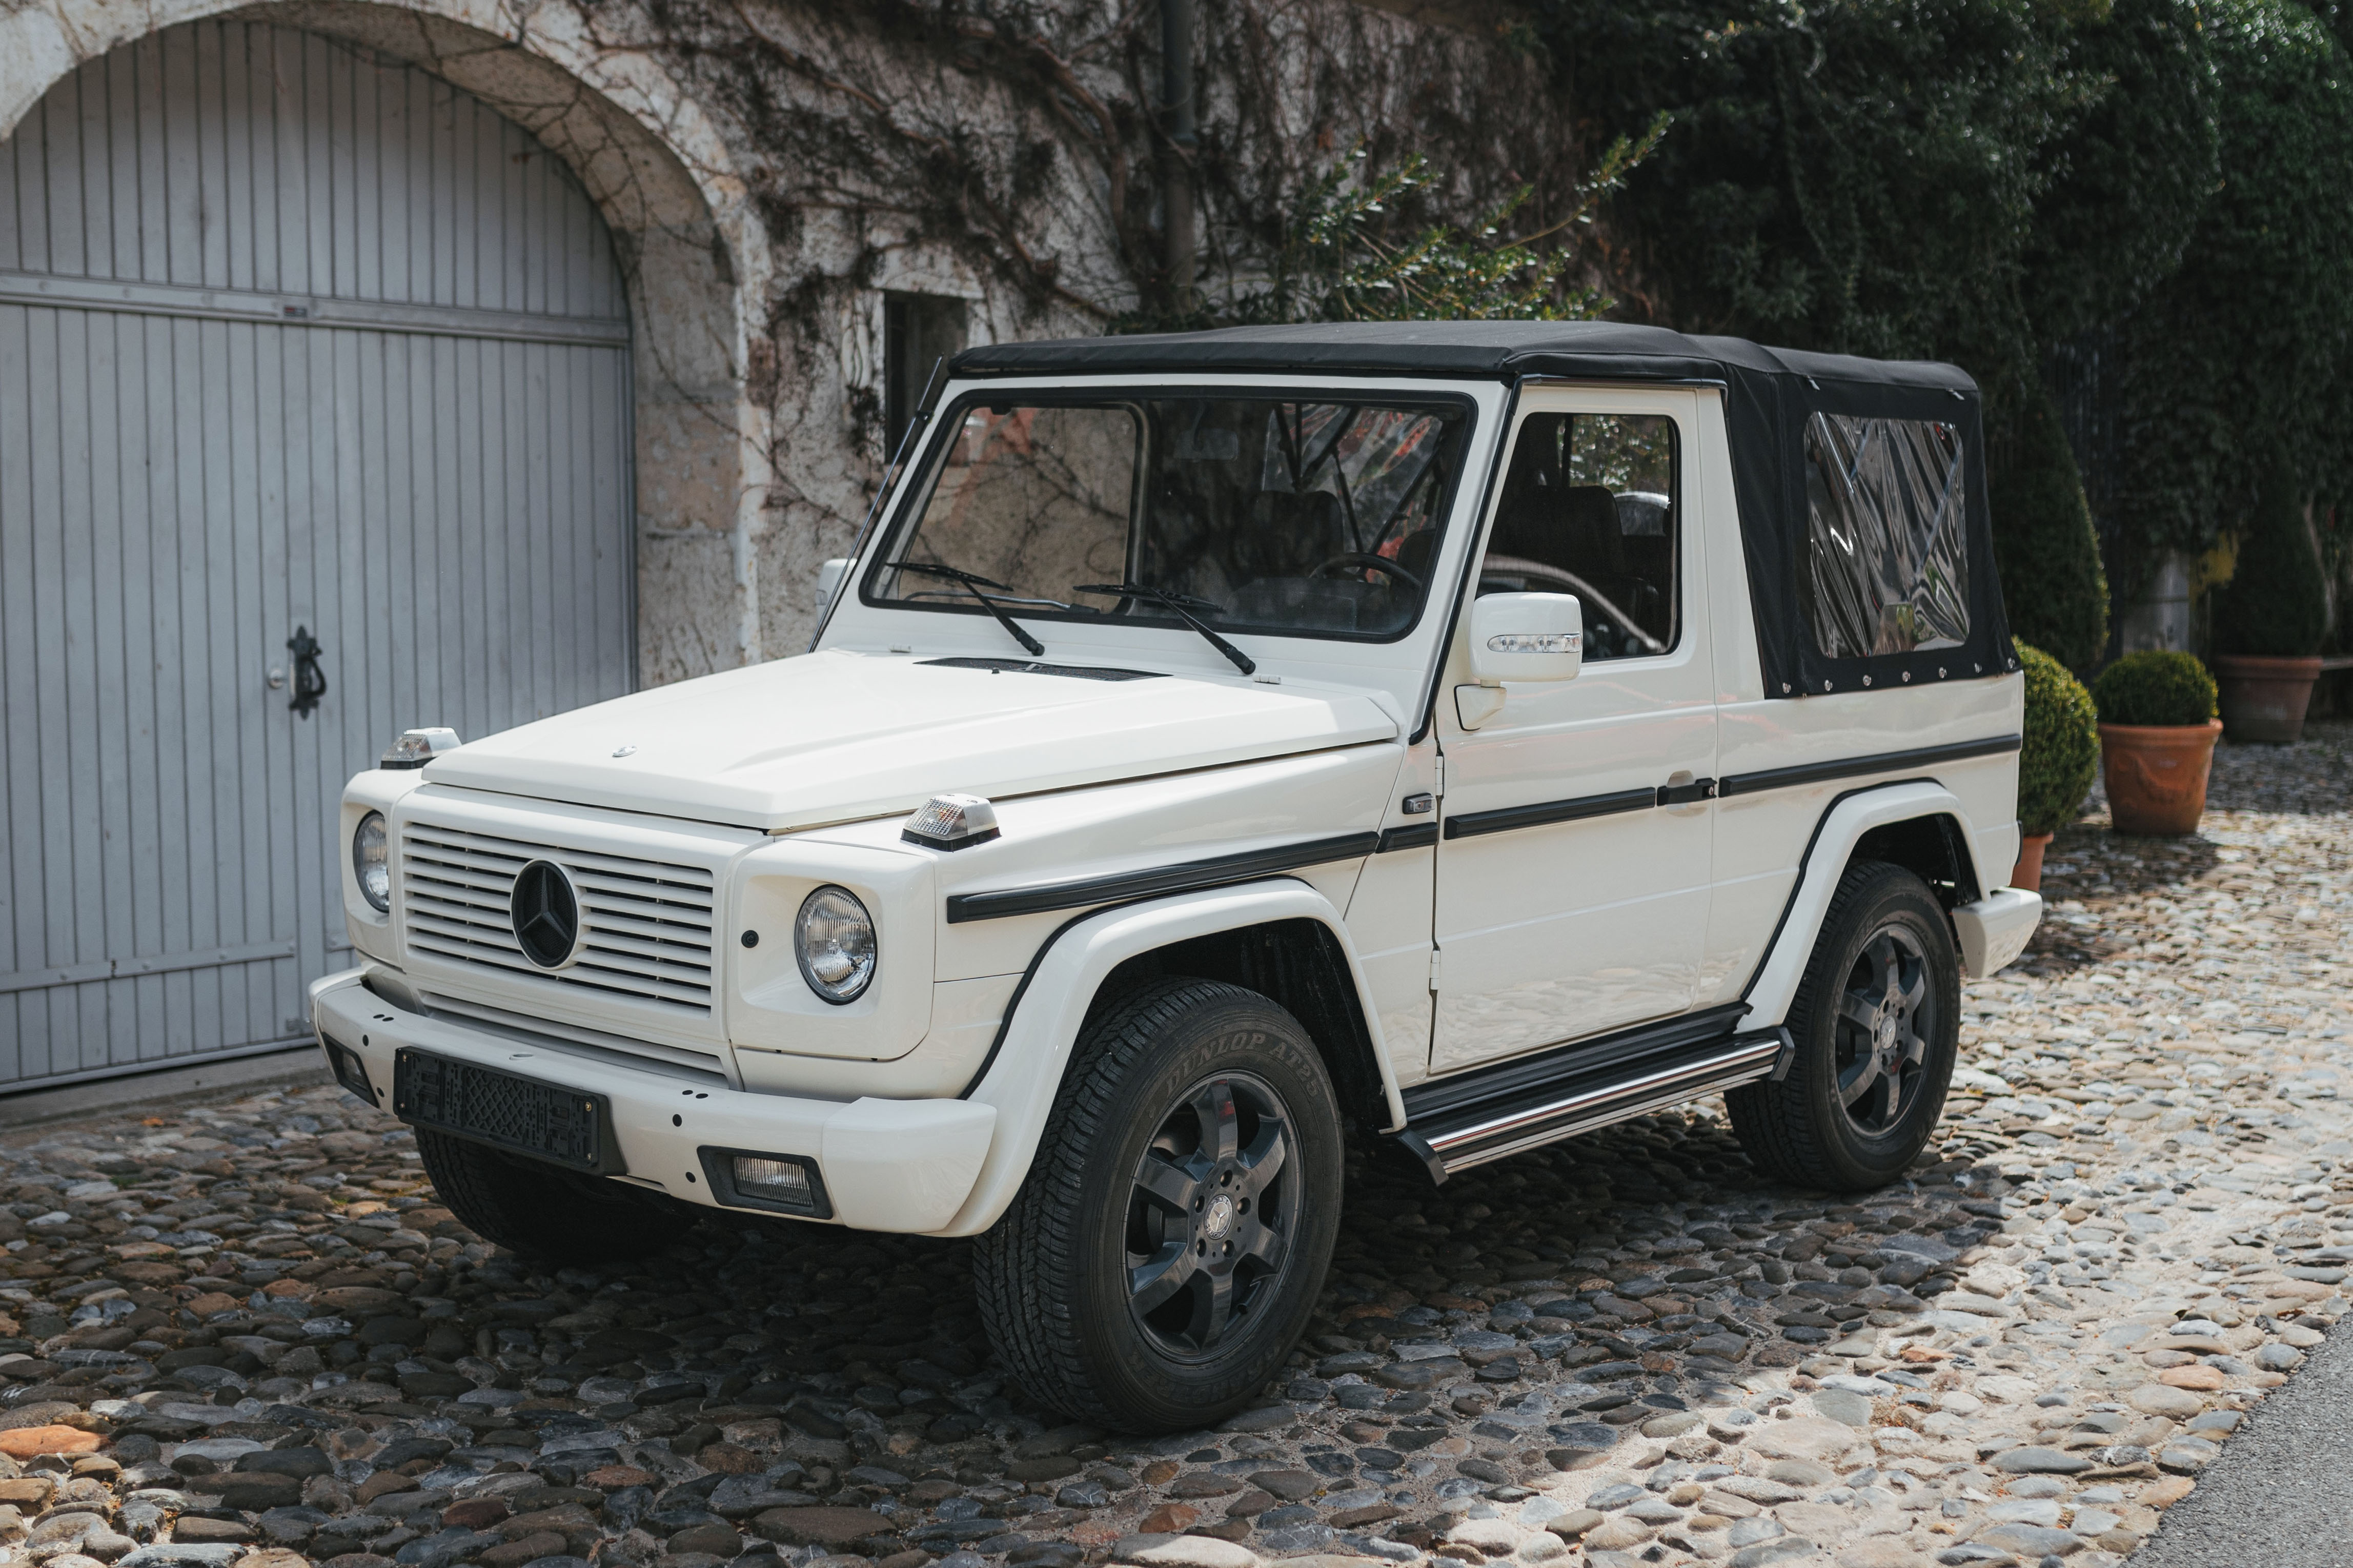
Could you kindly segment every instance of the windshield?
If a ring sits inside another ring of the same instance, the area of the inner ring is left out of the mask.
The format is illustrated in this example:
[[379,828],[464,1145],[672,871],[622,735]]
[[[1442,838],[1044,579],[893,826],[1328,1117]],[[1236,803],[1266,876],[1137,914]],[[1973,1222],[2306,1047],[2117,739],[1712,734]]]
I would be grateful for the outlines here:
[[1376,400],[1299,401],[1219,392],[1198,396],[1104,396],[1097,400],[967,401],[948,410],[949,435],[908,518],[865,585],[868,602],[987,616],[989,601],[1018,622],[1118,619],[1251,632],[1389,639],[1412,626],[1426,599],[1441,526],[1470,423],[1468,406],[1451,402]]

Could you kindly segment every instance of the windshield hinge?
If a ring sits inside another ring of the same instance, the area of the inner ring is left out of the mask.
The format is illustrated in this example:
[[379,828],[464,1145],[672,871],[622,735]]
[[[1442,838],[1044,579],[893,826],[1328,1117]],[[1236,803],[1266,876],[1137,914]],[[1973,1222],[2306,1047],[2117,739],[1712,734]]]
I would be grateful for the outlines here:
[[1434,994],[1440,991],[1442,951],[1434,948],[1431,952],[1429,972],[1428,989]]

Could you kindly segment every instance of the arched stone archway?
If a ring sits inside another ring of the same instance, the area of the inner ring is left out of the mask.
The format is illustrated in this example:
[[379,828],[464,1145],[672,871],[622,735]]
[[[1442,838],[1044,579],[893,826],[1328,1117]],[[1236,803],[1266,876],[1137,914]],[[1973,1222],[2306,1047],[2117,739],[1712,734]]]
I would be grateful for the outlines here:
[[600,42],[583,12],[566,4],[525,8],[455,0],[288,0],[243,5],[198,0],[41,0],[0,16],[0,137],[75,67],[179,22],[227,16],[301,28],[380,50],[445,79],[531,132],[572,169],[614,233],[628,283],[632,319],[639,681],[653,685],[791,651],[763,647],[757,563],[768,476],[766,416],[743,395],[747,350],[767,288],[772,249],[718,128],[647,53]]
[[0,1088],[58,1084],[185,1060],[274,1050],[303,1037],[302,984],[351,961],[340,921],[344,782],[406,726],[448,724],[470,736],[760,655],[749,522],[760,516],[762,432],[741,407],[742,300],[765,281],[734,259],[745,237],[670,142],[546,58],[447,19],[340,1],[185,17],[76,58],[27,106],[11,90],[0,153],[0,705],[17,741],[0,782]]

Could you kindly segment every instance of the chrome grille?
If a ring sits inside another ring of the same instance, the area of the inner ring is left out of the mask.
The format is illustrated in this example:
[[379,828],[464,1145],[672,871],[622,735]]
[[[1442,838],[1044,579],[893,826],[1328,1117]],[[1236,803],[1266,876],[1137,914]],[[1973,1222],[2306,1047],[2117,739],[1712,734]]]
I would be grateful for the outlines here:
[[[409,943],[420,952],[532,977],[583,992],[634,999],[698,1017],[711,1015],[713,963],[714,877],[708,868],[531,843],[411,819],[400,839],[403,909]],[[578,889],[586,946],[575,964],[559,971],[543,970],[525,958],[512,929],[510,900],[516,874],[536,858],[563,866]]]

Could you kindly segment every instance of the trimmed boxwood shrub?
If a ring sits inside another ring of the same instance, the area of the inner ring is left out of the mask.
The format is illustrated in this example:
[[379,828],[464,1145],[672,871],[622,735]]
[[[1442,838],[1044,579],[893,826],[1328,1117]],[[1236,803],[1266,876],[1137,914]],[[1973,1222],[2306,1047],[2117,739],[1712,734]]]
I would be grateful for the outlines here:
[[2098,766],[2097,713],[2090,692],[2055,658],[2022,642],[2015,645],[2025,676],[2025,715],[2018,791],[2018,811],[2021,832],[2030,835],[2052,833],[2073,819],[2090,790]]
[[1993,542],[2009,622],[2021,647],[2031,642],[2073,669],[2094,666],[2106,640],[2109,589],[2102,569],[2098,541],[2057,404],[2039,383],[2026,393],[2026,404],[2008,420],[2007,438],[1989,451],[1989,491]]
[[2234,654],[2283,657],[2304,657],[2319,652],[2328,627],[2326,578],[2300,506],[2286,478],[2275,470],[2251,515],[2233,575],[2220,592],[2216,624],[2217,640],[2222,651]]
[[2091,690],[2101,723],[2128,726],[2195,726],[2208,722],[2217,715],[2217,686],[2200,661],[2187,652],[2154,650],[2126,656],[2099,674]]

